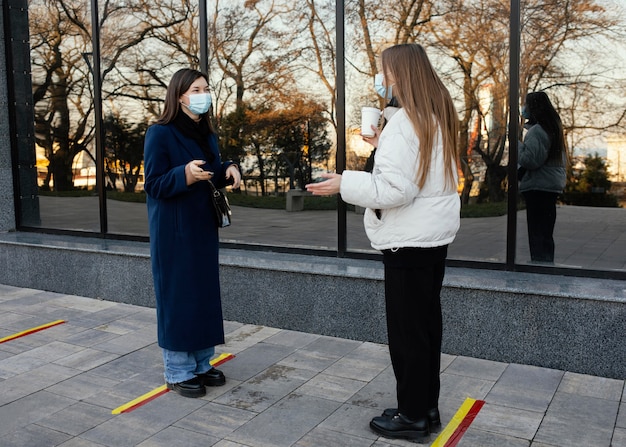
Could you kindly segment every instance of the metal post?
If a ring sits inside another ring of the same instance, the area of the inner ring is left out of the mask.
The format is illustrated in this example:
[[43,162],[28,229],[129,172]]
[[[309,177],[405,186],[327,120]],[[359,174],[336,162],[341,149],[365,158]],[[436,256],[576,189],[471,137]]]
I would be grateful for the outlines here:
[[520,57],[520,0],[511,0],[510,23],[510,56],[509,70],[510,74],[509,91],[509,106],[510,112],[508,137],[509,141],[508,186],[507,238],[506,261],[506,269],[511,271],[515,269],[517,225],[517,206],[518,194],[517,173],[518,151],[518,138],[520,134],[519,101],[519,79]]
[[207,0],[199,0],[199,32],[200,54],[200,65],[199,70],[204,74],[208,75],[208,39],[207,6]]
[[98,0],[91,0],[92,36],[93,68],[92,74],[94,89],[95,140],[96,162],[96,186],[99,198],[100,222],[100,231],[104,236],[108,231],[106,192],[104,185],[104,160],[105,138],[103,125],[102,102],[102,82],[100,60],[101,60],[100,47],[100,27],[98,5]]
[[[345,30],[344,26],[345,14],[345,4],[344,0],[336,0],[336,70],[337,76],[335,81],[337,94],[336,100],[337,138],[336,163],[336,170],[339,174],[344,171],[346,167],[346,145],[345,98]],[[338,216],[338,222],[337,253],[338,257],[344,257],[347,249],[347,207],[345,202],[338,195],[338,204],[337,208]]]

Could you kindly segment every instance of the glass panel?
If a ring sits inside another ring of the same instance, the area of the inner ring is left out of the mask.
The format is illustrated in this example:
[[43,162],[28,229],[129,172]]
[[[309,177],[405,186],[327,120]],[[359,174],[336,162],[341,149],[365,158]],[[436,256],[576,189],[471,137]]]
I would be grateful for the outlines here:
[[214,95],[214,111],[223,159],[235,160],[241,168],[244,180],[241,189],[228,193],[233,210],[233,225],[220,231],[221,240],[266,245],[337,249],[336,197],[311,197],[303,187],[321,172],[334,171],[336,119],[335,115],[334,42],[334,2],[271,2],[209,1],[209,68],[211,89]]
[[[520,71],[522,100],[528,92],[542,91],[547,94],[562,122],[566,148],[570,161],[565,192],[558,197],[554,230],[551,236],[547,211],[532,212],[541,202],[535,197],[538,190],[533,188],[518,217],[517,262],[599,270],[624,270],[626,266],[626,240],[624,233],[626,226],[626,213],[623,206],[626,201],[625,189],[626,131],[623,118],[626,102],[623,92],[626,85],[626,55],[622,38],[618,37],[626,22],[623,2],[607,1],[592,2],[594,8],[587,8],[589,2],[580,0],[572,3],[567,11],[557,4],[545,5],[540,15],[531,7],[535,2],[526,3],[522,13],[522,63]],[[531,231],[527,225],[527,217],[530,212]],[[528,232],[532,235],[532,257]],[[553,261],[544,255],[553,253]],[[530,172],[537,176],[540,170]]]
[[[504,262],[506,242],[506,181],[507,148],[505,144],[507,131],[508,63],[508,45],[501,44],[508,41],[508,11],[498,7],[496,12],[488,8],[482,9],[477,2],[454,2],[440,1],[432,8],[425,2],[392,2],[385,5],[385,14],[380,14],[380,3],[367,0],[360,9],[357,4],[348,4],[346,16],[355,18],[348,23],[347,62],[351,72],[347,75],[348,169],[363,169],[372,162],[368,158],[372,149],[359,138],[361,107],[371,106],[383,109],[386,117],[395,111],[394,105],[377,94],[374,88],[374,75],[379,71],[378,60],[381,51],[390,45],[416,42],[424,46],[435,69],[455,100],[461,127],[460,146],[461,162],[459,190],[463,205],[462,222],[456,241],[450,246],[449,257],[456,259]],[[361,222],[360,227],[354,226],[348,236],[348,248],[353,251],[370,250]],[[477,39],[475,21],[468,21],[466,17],[474,17],[480,23],[488,23],[489,32]]]
[[[22,224],[63,229],[99,231],[98,199],[95,193],[94,125],[90,75],[84,55],[90,51],[89,20],[89,10],[85,2],[73,2],[72,17],[68,16],[61,2],[31,1],[29,5],[29,19],[32,71],[36,165],[38,191],[33,193],[33,203],[38,202],[40,210],[38,220],[29,206],[23,208]],[[20,183],[24,186],[25,179],[24,173],[20,171]]]

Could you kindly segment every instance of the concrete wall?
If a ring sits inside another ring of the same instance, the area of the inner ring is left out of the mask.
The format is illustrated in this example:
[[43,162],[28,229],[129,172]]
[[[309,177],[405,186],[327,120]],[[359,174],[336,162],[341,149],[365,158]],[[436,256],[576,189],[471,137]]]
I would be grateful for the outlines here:
[[[623,281],[453,268],[448,268],[442,298],[444,313],[444,352],[499,361],[535,365],[581,373],[623,379],[626,375],[626,365],[623,355],[626,350],[626,293]],[[386,343],[382,265],[375,261],[356,260],[238,250],[221,250],[221,279],[224,314],[228,320],[381,343]],[[20,233],[0,234],[0,283],[154,307],[148,244]]]

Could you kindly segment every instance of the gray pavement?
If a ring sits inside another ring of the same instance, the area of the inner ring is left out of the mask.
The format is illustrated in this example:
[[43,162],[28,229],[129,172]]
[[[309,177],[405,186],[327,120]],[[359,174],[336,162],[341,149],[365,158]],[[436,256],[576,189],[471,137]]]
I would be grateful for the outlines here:
[[[555,233],[555,266],[564,267],[604,270],[626,270],[626,210],[622,208],[602,208],[567,206],[558,206]],[[337,215],[335,211],[314,211],[290,212],[279,210],[233,207],[233,226],[221,230],[220,237],[222,241],[238,243],[295,247],[337,249]],[[449,259],[504,263],[506,259],[506,232],[507,216],[462,219],[459,233],[449,249]],[[41,209],[41,226],[51,228],[99,231],[98,197],[67,198],[41,196],[39,200]],[[107,200],[108,230],[112,233],[144,236],[148,235],[146,204]],[[350,251],[377,253],[371,247],[363,228],[362,215],[352,212],[347,212],[347,244]],[[517,248],[516,263],[523,264],[530,262],[527,236],[525,211],[520,211],[517,216]]]
[[[205,398],[187,399],[170,391],[128,413],[112,414],[113,410],[163,385],[161,354],[156,342],[155,309],[43,291],[0,285],[0,340],[59,319],[66,323],[0,343],[0,446],[5,447],[62,446],[66,447],[181,446],[251,447],[312,446],[320,447],[369,446],[381,447],[415,445],[406,441],[393,441],[378,437],[367,428],[370,419],[395,403],[393,375],[386,345],[382,345],[226,321],[226,344],[217,348],[219,353],[232,353],[235,357],[220,366],[228,378],[225,387],[209,388]],[[444,354],[441,373],[442,385],[440,405],[444,427],[454,426],[453,417],[468,397],[486,402],[457,445],[461,447],[626,447],[626,394],[623,381],[525,365],[504,363]],[[433,434],[425,445],[445,446]]]

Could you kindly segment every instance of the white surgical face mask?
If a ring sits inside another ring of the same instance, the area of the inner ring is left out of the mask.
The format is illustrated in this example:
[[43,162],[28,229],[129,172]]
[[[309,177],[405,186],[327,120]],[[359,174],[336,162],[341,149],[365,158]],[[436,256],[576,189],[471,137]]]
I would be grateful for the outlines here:
[[391,100],[393,96],[392,95],[392,86],[386,87],[383,85],[384,75],[379,73],[375,75],[374,82],[374,87],[377,93],[383,98],[387,100]]
[[199,94],[186,95],[189,99],[189,106],[185,105],[193,114],[200,115],[206,113],[209,109],[211,105],[212,101],[211,97],[209,93],[197,93]]

